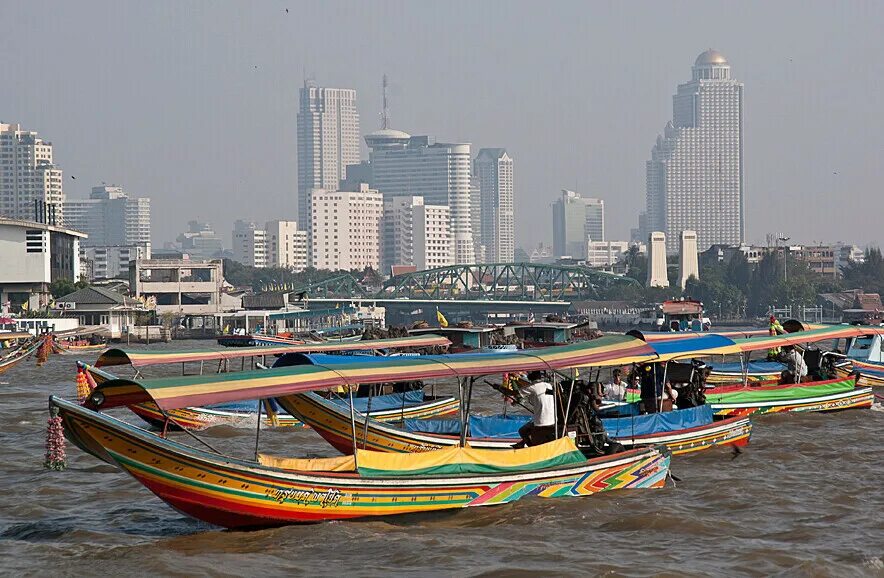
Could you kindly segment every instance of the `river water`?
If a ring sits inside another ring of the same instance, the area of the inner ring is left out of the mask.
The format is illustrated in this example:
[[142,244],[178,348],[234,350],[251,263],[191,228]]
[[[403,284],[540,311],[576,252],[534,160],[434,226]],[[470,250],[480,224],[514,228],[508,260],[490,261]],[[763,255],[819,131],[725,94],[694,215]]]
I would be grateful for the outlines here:
[[[530,499],[507,505],[379,521],[338,522],[249,532],[229,532],[192,520],[171,509],[131,478],[68,444],[68,470],[59,473],[42,468],[48,394],[75,395],[75,357],[54,355],[42,369],[28,359],[0,377],[0,573],[10,575],[83,575],[108,574],[206,576],[270,575],[372,575],[391,573],[450,576],[607,575],[672,575],[884,576],[884,453],[879,435],[884,429],[884,407],[833,414],[779,415],[757,419],[750,444],[739,456],[725,449],[674,457],[672,471],[681,480],[659,491],[612,492],[584,498]],[[279,429],[262,431],[262,452],[293,455],[312,453],[334,456],[334,451],[310,430]],[[202,433],[207,439],[241,457],[253,452],[254,429],[221,426]],[[499,411],[497,394],[483,392],[473,406]],[[136,416],[117,409],[131,423],[139,423]],[[182,347],[193,348],[209,343],[188,342]],[[161,344],[151,348],[172,348],[177,344]],[[186,433],[175,437],[188,444]]]

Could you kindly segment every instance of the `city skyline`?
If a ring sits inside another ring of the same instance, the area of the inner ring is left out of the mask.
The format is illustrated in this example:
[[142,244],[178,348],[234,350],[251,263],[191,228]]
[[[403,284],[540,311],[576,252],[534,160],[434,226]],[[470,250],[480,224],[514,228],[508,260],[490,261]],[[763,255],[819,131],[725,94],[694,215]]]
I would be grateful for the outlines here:
[[[276,4],[261,4],[244,13],[233,4],[217,4],[210,9],[154,5],[120,9],[89,2],[76,7],[36,2],[6,7],[9,19],[31,24],[11,29],[0,42],[18,82],[0,105],[0,117],[54,142],[54,160],[63,170],[66,197],[83,199],[99,181],[119,182],[152,198],[156,215],[175,215],[155,223],[155,246],[175,238],[191,218],[217,223],[223,232],[237,217],[259,221],[296,216],[298,91],[307,75],[323,85],[356,89],[363,136],[380,125],[380,77],[391,75],[391,124],[415,134],[435,134],[440,141],[472,143],[472,150],[504,145],[519,162],[516,196],[516,245],[527,249],[553,238],[545,211],[562,187],[606,200],[608,237],[625,240],[644,202],[644,166],[651,141],[669,117],[672,88],[684,80],[685,64],[710,45],[722,50],[747,86],[745,164],[748,242],[761,242],[767,232],[786,229],[799,242],[847,240],[879,244],[875,215],[884,205],[874,192],[884,175],[874,153],[884,145],[884,127],[869,96],[879,91],[881,62],[854,55],[879,53],[882,43],[873,26],[884,10],[874,3],[850,12],[831,6],[750,3],[720,23],[721,4],[690,3],[675,11],[648,5],[638,17],[617,6],[562,3],[555,19],[527,4],[513,4],[505,15],[490,18],[493,6],[471,8],[460,30],[431,44],[416,42],[421,21],[446,31],[468,11],[466,7],[312,5],[299,7],[309,18],[294,18]],[[305,22],[318,17],[332,23],[340,33],[337,46],[324,46]],[[96,20],[107,33],[93,39],[78,33]],[[529,31],[541,40],[531,48],[520,46],[516,38]],[[863,208],[840,220],[830,217],[850,205]],[[805,26],[786,27],[799,7]],[[262,146],[252,147],[244,136],[259,137]],[[378,30],[369,41],[358,29]],[[194,139],[170,138],[180,132]]]

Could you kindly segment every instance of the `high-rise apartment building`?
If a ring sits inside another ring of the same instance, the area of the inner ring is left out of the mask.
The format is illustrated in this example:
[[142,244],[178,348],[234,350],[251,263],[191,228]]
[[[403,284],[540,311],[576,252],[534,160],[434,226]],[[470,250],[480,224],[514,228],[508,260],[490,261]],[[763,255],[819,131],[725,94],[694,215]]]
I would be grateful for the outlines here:
[[87,233],[89,237],[80,244],[84,247],[107,247],[111,246],[142,247],[150,246],[151,241],[151,221],[150,198],[144,197],[134,197],[118,186],[102,186],[92,187],[89,199],[69,199],[64,202],[65,221],[68,227]]
[[381,236],[380,231],[383,212],[383,195],[376,190],[370,189],[367,184],[362,184],[358,191],[330,191],[319,189],[313,191],[311,201],[312,219],[310,232],[311,236],[311,264],[318,269],[341,270],[362,269],[368,266],[376,270],[380,269]]
[[411,136],[404,132],[390,129],[382,129],[366,136],[365,140],[370,150],[370,161],[372,169],[372,186],[388,198],[404,196],[422,196],[427,205],[446,205],[450,211],[450,227],[454,248],[455,263],[466,264],[475,263],[475,256],[471,223],[470,196],[471,160],[470,143],[433,143],[428,136]]
[[595,198],[583,198],[576,192],[563,189],[560,197],[553,205],[553,214],[554,252],[556,257],[569,256],[576,259],[586,259],[587,243],[605,241],[604,208],[604,200]]
[[[61,169],[53,164],[53,144],[40,138],[37,132],[23,130],[19,124],[10,124],[0,123],[0,216],[19,220],[34,221],[62,225],[64,196]],[[35,210],[35,203],[39,203],[42,208]]]
[[236,220],[232,234],[233,248],[233,260],[251,267],[263,268],[268,266],[267,251],[266,231],[258,227],[257,223]]
[[382,228],[382,273],[389,273],[392,266],[399,265],[414,266],[419,270],[423,270],[453,265],[454,261],[450,231],[450,211],[446,205],[426,205],[421,196],[385,198]]
[[295,271],[303,271],[308,265],[308,249],[307,230],[299,229],[296,221],[275,220],[268,222],[265,226],[265,235],[267,246],[267,266],[287,269]]
[[743,84],[733,79],[728,61],[720,52],[710,49],[699,55],[695,62],[691,81],[680,85],[673,99],[673,119],[658,138],[647,163],[647,228],[652,231],[660,231],[666,234],[668,252],[676,253],[682,230],[696,230],[699,251],[704,251],[714,244],[740,245],[745,238],[743,163]]
[[515,249],[513,175],[513,160],[504,148],[484,148],[479,151],[474,163],[474,174],[478,177],[480,190],[481,243],[485,248],[487,261],[500,263],[513,261]]
[[351,89],[328,88],[306,83],[300,91],[300,107],[297,117],[298,143],[298,219],[300,228],[307,230],[310,223],[310,193],[312,189],[337,190],[341,180],[346,177],[346,166],[360,162],[360,138],[359,117],[356,106],[356,91]]

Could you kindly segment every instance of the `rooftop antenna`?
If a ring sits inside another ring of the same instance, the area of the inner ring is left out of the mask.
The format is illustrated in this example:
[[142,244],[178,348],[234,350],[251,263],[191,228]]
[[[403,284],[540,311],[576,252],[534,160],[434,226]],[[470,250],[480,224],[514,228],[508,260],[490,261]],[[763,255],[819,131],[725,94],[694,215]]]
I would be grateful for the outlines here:
[[382,111],[381,115],[382,119],[382,129],[388,129],[389,119],[389,115],[387,95],[388,83],[388,79],[386,74],[384,74],[382,80]]

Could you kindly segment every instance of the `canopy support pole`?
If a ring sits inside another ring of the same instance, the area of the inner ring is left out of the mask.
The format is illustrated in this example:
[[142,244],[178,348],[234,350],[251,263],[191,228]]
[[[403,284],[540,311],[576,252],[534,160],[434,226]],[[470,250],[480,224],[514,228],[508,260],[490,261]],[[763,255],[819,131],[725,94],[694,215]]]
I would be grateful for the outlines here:
[[258,458],[259,440],[261,428],[262,414],[262,406],[263,404],[261,399],[257,400],[258,407],[257,416],[256,434],[255,445],[254,457],[256,462],[258,462]]
[[[369,394],[367,403],[367,407],[364,416],[364,423],[362,441],[362,446],[363,450],[367,449],[367,435],[369,423],[371,408],[371,404],[373,396],[374,388],[371,386],[369,386]],[[351,396],[351,403],[353,402],[353,398]]]
[[[354,464],[358,469],[357,441],[355,419],[355,412],[353,388],[350,384],[347,384],[350,406],[351,432],[353,443]],[[367,416],[366,418],[366,424],[367,422]]]
[[577,371],[576,368],[572,368],[572,374],[571,385],[568,396],[567,401],[564,417],[564,423],[562,429],[562,437],[564,437],[567,429],[569,413],[574,389],[576,386],[576,375]]

